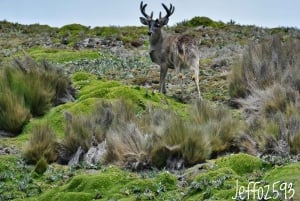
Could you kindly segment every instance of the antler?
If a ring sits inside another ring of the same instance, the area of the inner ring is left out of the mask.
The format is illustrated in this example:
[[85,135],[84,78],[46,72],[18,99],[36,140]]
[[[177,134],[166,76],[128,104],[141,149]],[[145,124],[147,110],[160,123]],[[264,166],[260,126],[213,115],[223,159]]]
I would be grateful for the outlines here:
[[150,17],[147,13],[146,15],[145,9],[147,5],[148,4],[143,4],[143,0],[142,2],[141,0],[140,7],[141,12],[147,20],[151,20],[153,17],[153,13],[152,11]]
[[170,8],[169,8],[164,4],[162,2],[162,5],[164,8],[167,14],[163,18],[161,17],[161,13],[160,11],[159,17],[160,19],[166,19],[170,17],[174,12],[175,11],[175,7],[171,4],[170,3]]

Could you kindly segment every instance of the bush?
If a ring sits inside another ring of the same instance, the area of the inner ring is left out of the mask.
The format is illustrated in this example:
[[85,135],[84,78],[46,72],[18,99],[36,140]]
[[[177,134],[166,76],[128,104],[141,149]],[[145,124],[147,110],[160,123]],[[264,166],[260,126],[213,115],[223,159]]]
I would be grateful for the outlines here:
[[38,175],[42,175],[47,170],[48,166],[47,160],[43,157],[41,157],[38,161],[34,169],[34,173],[35,171]]
[[25,146],[24,150],[23,151],[23,155],[25,159],[28,163],[34,164],[38,162],[40,159],[45,158],[43,159],[50,163],[56,161],[57,157],[56,148],[56,135],[48,123],[43,123],[45,124],[40,124],[35,126],[33,129],[31,138],[29,140]]
[[226,25],[222,22],[216,22],[211,19],[207,17],[203,17],[197,16],[189,20],[185,20],[177,24],[177,28],[181,26],[196,27],[200,26],[213,27],[218,27]]
[[[74,100],[75,94],[75,90],[72,86],[71,80],[68,78],[63,70],[52,65],[45,61],[38,63],[34,62],[30,57],[25,57],[22,59],[15,59],[16,67],[22,71],[24,75],[25,82],[29,82],[27,83],[28,89],[25,89],[25,96],[26,92],[33,93],[32,96],[28,95],[28,103],[31,107],[36,104],[30,102],[35,100],[33,95],[39,95],[38,92],[42,94],[43,97],[43,93],[48,92],[49,98],[45,97],[48,101],[43,104],[49,104],[54,106],[68,102]],[[32,78],[36,79],[35,82]],[[35,86],[39,84],[41,86]],[[37,92],[31,92],[33,91],[39,91]]]

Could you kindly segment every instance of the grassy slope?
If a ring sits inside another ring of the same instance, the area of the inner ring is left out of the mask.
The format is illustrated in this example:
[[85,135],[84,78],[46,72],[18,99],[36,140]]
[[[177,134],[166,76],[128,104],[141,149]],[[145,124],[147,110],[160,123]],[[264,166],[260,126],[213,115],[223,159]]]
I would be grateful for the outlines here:
[[[250,177],[259,181],[265,181],[271,184],[278,181],[283,181],[292,182],[295,187],[295,192],[294,200],[300,200],[300,176],[300,163],[297,163],[271,169],[263,164],[259,159],[243,154],[238,154],[231,156],[215,160],[215,168],[205,170],[202,172],[194,174],[188,178],[187,186],[181,187],[175,175],[164,172],[149,176],[142,176],[138,174],[127,172],[115,167],[110,167],[91,173],[78,172],[76,176],[66,183],[61,179],[56,183],[46,184],[45,179],[46,175],[36,178],[32,172],[32,167],[24,168],[18,161],[19,156],[0,156],[0,186],[5,185],[12,185],[11,190],[12,193],[22,194],[19,198],[28,196],[20,186],[24,180],[28,186],[31,182],[40,186],[43,194],[28,200],[90,200],[94,199],[105,200],[113,199],[124,200],[172,200],[201,200],[206,199],[217,200],[232,200],[231,197],[234,196],[236,181],[237,180],[246,186]],[[79,72],[72,76],[75,86],[79,89],[78,99],[74,102],[59,106],[54,108],[42,118],[32,120],[25,128],[23,133],[16,138],[10,139],[2,139],[0,144],[11,145],[21,147],[26,141],[29,138],[32,126],[42,121],[49,121],[59,137],[62,137],[63,133],[64,111],[69,111],[75,113],[86,113],[92,110],[92,105],[99,100],[106,99],[129,98],[136,104],[137,111],[140,111],[149,103],[159,106],[170,107],[185,116],[185,105],[168,98],[159,94],[155,94],[143,88],[122,85],[121,82],[102,80],[95,76],[90,74]],[[58,49],[46,49],[38,47],[34,47],[26,51],[29,55],[38,60],[45,59],[55,62],[62,63],[84,58],[93,59],[98,58],[98,52],[89,50],[77,51],[68,49],[64,50]],[[210,81],[204,83],[203,88],[205,98],[212,100],[218,95],[222,96],[221,100],[226,93],[225,80],[221,75],[212,87],[218,89],[214,92],[205,93],[205,89],[211,87]],[[132,39],[136,40],[136,36],[131,37],[127,27],[121,33],[127,36],[125,40],[131,41]],[[142,33],[145,29],[137,29]],[[61,168],[53,166],[57,171]]]

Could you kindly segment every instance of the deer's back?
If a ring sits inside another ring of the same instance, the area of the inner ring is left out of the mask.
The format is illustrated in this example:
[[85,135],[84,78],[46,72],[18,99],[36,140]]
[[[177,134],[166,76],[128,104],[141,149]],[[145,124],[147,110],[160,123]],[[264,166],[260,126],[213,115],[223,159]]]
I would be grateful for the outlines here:
[[179,34],[169,35],[163,47],[164,49],[165,47],[165,53],[164,57],[167,57],[169,62],[173,68],[177,66],[182,68],[186,68],[190,66],[194,63],[199,61],[199,53],[197,41],[192,36],[184,34],[182,35]]

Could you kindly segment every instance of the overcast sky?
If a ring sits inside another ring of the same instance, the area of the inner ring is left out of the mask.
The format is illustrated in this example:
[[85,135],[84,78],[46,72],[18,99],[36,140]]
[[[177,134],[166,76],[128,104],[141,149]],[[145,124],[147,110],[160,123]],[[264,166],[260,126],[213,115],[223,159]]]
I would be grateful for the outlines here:
[[[23,24],[31,24],[36,23],[43,24],[47,24],[51,26],[60,27],[67,24],[78,23],[88,26],[102,26],[115,25],[119,26],[130,25],[140,25],[139,18],[141,15],[139,9],[140,0],[0,0],[0,20],[6,20],[12,22],[17,22]],[[255,25],[263,27],[277,27],[279,26],[300,28],[300,0],[169,0],[165,1],[161,0],[143,0],[148,3],[147,12],[154,11],[154,16],[158,17],[160,11],[164,11],[161,5],[161,1],[168,5],[171,3],[175,6],[175,11],[169,22],[171,26],[186,19],[190,19],[195,16],[205,16],[217,21],[229,22],[232,18],[236,23],[243,25]]]

